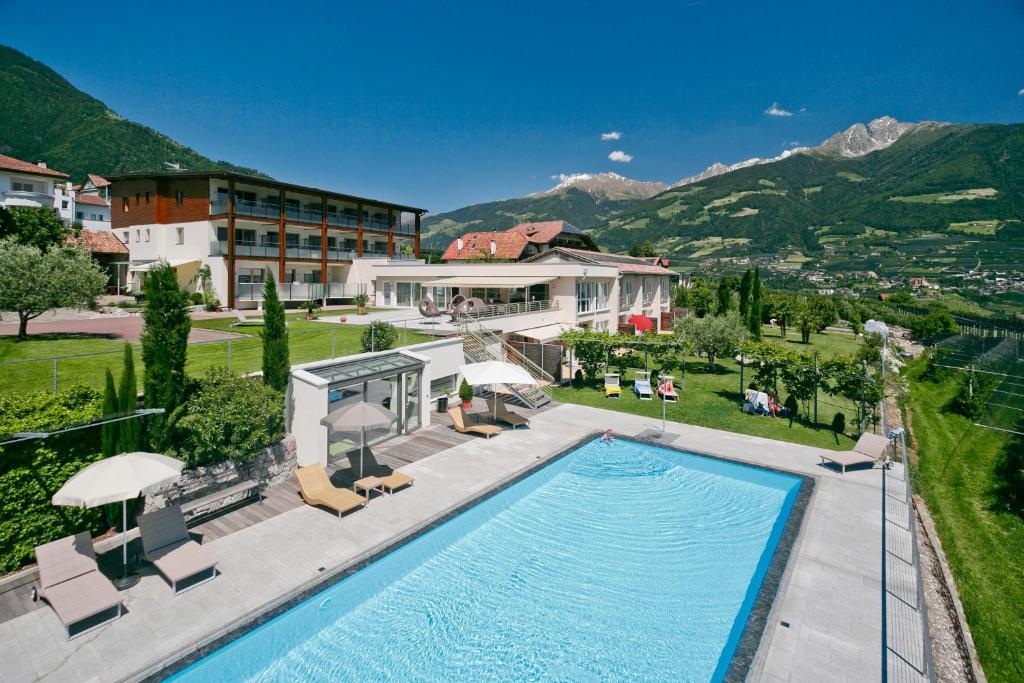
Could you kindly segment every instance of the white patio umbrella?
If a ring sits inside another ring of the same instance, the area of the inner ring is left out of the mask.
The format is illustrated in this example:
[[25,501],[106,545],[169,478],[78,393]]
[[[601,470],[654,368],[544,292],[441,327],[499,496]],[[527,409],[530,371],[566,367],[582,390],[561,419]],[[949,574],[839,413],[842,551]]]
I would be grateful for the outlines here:
[[[497,393],[497,386],[503,384],[514,384],[537,385],[537,381],[521,366],[507,362],[497,361],[486,361],[478,363],[464,365],[460,366],[460,370],[466,382],[472,386],[480,386],[487,385],[491,386],[492,392]],[[494,419],[496,420],[497,399],[494,405]]]
[[82,508],[91,508],[110,503],[122,502],[123,521],[122,540],[124,578],[127,578],[127,501],[149,492],[175,480],[179,477],[184,466],[184,462],[159,453],[131,452],[110,457],[91,464],[70,478],[52,498],[52,504]]
[[395,413],[378,404],[362,401],[353,405],[340,408],[330,413],[321,419],[321,423],[333,431],[350,431],[359,430],[360,434],[359,471],[358,476],[362,478],[363,468],[363,453],[365,446],[365,429],[389,425],[398,417]]

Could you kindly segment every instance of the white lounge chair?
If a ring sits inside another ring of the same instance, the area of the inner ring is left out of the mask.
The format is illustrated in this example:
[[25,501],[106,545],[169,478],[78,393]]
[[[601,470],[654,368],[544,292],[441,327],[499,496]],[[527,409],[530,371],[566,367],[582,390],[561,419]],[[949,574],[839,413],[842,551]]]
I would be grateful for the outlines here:
[[236,316],[237,321],[231,324],[230,327],[241,326],[263,326],[265,323],[264,319],[260,318],[248,318],[243,314],[237,311]]
[[890,442],[886,437],[871,433],[865,432],[859,438],[853,450],[836,452],[828,451],[820,453],[821,462],[822,466],[828,461],[840,466],[841,470],[845,475],[846,467],[863,464],[873,464],[884,457]]
[[634,392],[640,400],[653,400],[653,391],[650,382],[650,373],[646,371],[635,371],[635,375],[633,388]]

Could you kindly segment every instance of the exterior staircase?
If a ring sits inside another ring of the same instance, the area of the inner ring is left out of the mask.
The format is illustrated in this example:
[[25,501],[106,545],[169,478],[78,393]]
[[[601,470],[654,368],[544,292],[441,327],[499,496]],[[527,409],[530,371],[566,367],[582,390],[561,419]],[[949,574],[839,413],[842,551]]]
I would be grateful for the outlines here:
[[515,349],[478,321],[470,316],[460,315],[457,322],[460,334],[464,337],[464,354],[468,362],[482,362],[495,360],[520,365],[537,381],[538,385],[527,385],[519,384],[507,385],[508,391],[525,406],[535,409],[552,401],[543,388],[555,383],[554,378],[522,353]]

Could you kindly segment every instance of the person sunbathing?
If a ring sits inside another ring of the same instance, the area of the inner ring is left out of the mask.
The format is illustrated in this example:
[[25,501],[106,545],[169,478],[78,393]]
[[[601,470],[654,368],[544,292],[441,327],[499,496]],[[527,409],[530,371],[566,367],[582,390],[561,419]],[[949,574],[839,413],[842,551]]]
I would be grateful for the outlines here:
[[776,395],[773,393],[769,395],[768,402],[768,409],[772,416],[773,417],[777,417],[781,407],[779,403]]

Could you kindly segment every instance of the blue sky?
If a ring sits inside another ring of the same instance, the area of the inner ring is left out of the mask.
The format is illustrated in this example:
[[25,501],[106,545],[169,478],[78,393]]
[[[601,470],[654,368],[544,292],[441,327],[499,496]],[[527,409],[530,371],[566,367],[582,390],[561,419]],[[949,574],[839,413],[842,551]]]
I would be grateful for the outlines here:
[[[214,2],[66,4],[0,2],[0,40],[43,62],[123,116],[152,127],[210,157],[257,168],[280,179],[426,207],[435,212],[546,189],[558,173],[613,171],[636,178],[672,182],[712,164],[775,154],[794,144],[817,144],[833,132],[887,113],[909,121],[932,119],[959,122],[1022,122],[1024,113],[1024,3],[1014,0],[980,2],[749,2],[718,0],[642,3],[425,3],[247,3],[234,7]],[[617,150],[632,158],[627,162],[608,159]],[[618,140],[600,140],[611,130],[622,133]],[[770,115],[772,105],[789,115]]]

